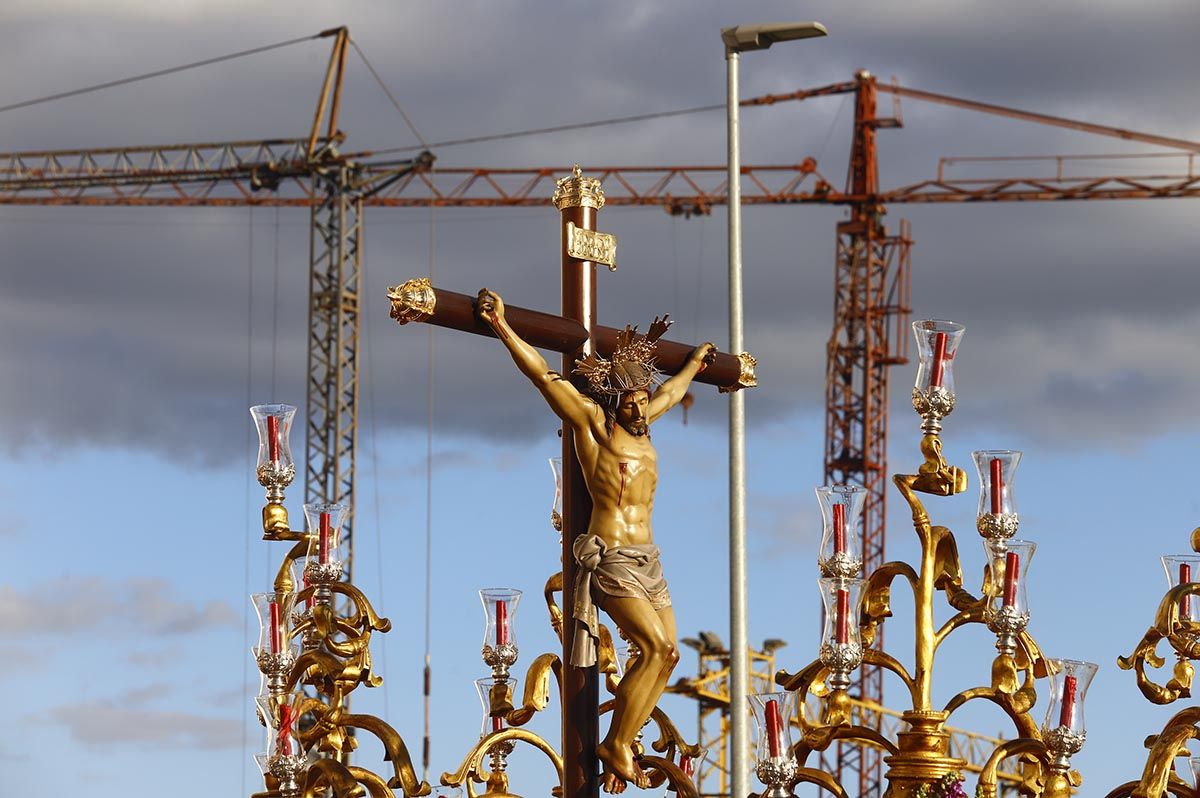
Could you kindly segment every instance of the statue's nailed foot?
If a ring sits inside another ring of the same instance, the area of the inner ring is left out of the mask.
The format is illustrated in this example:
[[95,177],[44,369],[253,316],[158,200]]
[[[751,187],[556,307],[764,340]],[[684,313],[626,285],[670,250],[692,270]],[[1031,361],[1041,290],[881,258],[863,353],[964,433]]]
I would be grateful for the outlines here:
[[611,744],[607,739],[597,747],[597,755],[604,765],[602,786],[606,792],[617,794],[623,792],[630,781],[639,789],[647,789],[650,785],[650,777],[635,763],[631,747]]
[[601,786],[604,792],[611,794],[620,794],[626,790],[627,782],[605,767],[601,779]]

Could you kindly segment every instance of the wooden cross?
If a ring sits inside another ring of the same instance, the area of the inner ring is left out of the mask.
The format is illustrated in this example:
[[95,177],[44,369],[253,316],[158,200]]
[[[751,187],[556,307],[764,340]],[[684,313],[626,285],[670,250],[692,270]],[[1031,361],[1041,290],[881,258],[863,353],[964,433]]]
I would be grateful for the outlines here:
[[[597,325],[595,265],[602,262],[615,272],[615,237],[596,231],[596,215],[605,202],[598,179],[584,177],[577,165],[571,176],[559,180],[553,199],[561,214],[561,315],[555,315],[508,305],[505,315],[513,331],[532,346],[562,353],[562,375],[571,375],[577,360],[593,352],[610,358],[621,330]],[[599,682],[597,667],[570,666],[570,649],[575,630],[570,608],[574,606],[575,560],[572,549],[575,539],[588,530],[592,504],[576,454],[573,431],[565,423],[562,428],[563,570],[563,607],[562,752],[564,764],[563,798],[594,798],[599,794],[598,762],[595,751],[599,739],[598,724]],[[419,278],[389,289],[393,317],[400,323],[421,322],[495,338],[491,327],[476,317],[474,296],[434,288],[428,279]],[[719,354],[694,380],[716,386],[723,392],[756,386],[755,359],[748,354]],[[674,375],[683,367],[695,346],[659,339],[655,366],[663,373]]]

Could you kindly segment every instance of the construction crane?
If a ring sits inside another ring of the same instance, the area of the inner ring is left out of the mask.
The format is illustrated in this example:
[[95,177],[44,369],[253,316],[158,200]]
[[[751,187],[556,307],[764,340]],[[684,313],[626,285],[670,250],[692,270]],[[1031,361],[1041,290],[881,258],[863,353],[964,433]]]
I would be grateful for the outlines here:
[[217,206],[285,205],[311,208],[310,287],[305,453],[305,502],[338,502],[350,507],[344,524],[340,553],[349,579],[353,565],[353,520],[358,392],[360,245],[363,205],[398,179],[433,164],[428,151],[405,160],[364,159],[339,153],[336,147],[346,138],[338,126],[345,63],[350,37],[345,27],[323,31],[314,37],[334,40],[309,134],[303,138],[139,147],[9,153],[0,157],[0,203],[27,205]]
[[[847,206],[850,217],[837,225],[833,325],[827,348],[824,474],[826,481],[861,485],[868,491],[862,537],[867,572],[884,562],[888,366],[907,362],[911,232],[904,221],[891,233],[883,222],[889,204],[1176,198],[1200,196],[1200,181],[1193,164],[1200,143],[1072,120],[885,84],[863,70],[848,82],[741,101],[751,107],[853,93],[855,111],[848,176],[841,192],[822,176],[811,157],[793,165],[742,166],[743,204],[810,204]],[[357,404],[359,264],[364,207],[541,207],[568,165],[519,169],[455,168],[432,170],[429,152],[406,160],[385,160],[368,152],[342,153],[338,115],[349,34],[343,27],[318,34],[335,40],[310,132],[306,138],[0,154],[0,204],[138,206],[266,206],[311,208],[312,234],[309,269],[310,285],[305,500],[338,501],[350,506],[341,556],[352,567]],[[952,180],[944,175],[947,165],[1007,159],[941,159],[934,178],[894,188],[879,186],[876,131],[903,126],[898,115],[879,117],[876,106],[879,92],[1177,150],[1187,165],[1164,174],[1071,176],[1066,168],[1075,156],[1051,156],[1052,175]],[[725,166],[657,167],[586,167],[604,181],[607,204],[661,207],[676,215],[704,214],[726,199]],[[845,746],[823,764],[865,797],[880,793],[881,753]],[[865,726],[882,724],[882,676],[876,669],[864,669],[857,689]]]

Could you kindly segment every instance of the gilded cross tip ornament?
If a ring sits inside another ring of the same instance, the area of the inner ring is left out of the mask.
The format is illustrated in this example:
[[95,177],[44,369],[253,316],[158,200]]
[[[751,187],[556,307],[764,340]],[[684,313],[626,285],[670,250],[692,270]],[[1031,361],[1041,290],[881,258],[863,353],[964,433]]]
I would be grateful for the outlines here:
[[736,354],[740,367],[739,375],[736,382],[729,386],[719,388],[719,393],[731,393],[735,391],[759,386],[756,373],[757,358],[747,352]]
[[605,198],[601,186],[601,182],[598,178],[584,177],[579,164],[575,164],[570,175],[557,180],[556,187],[552,200],[558,210],[579,207],[590,207],[598,210],[604,206]]
[[434,314],[436,306],[436,297],[430,279],[422,277],[409,280],[398,286],[388,286],[388,297],[392,305],[390,316],[402,325],[412,322],[422,322]]

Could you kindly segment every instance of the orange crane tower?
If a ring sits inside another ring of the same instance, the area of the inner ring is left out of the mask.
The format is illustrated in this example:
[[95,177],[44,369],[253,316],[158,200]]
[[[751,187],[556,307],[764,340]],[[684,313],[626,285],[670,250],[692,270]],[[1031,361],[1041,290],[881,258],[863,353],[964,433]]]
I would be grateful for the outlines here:
[[[856,107],[846,188],[839,192],[818,171],[813,158],[794,165],[742,166],[743,204],[812,204],[848,206],[849,219],[837,225],[833,326],[827,349],[825,479],[863,485],[869,492],[862,538],[867,571],[884,562],[888,366],[907,362],[910,232],[905,222],[892,234],[883,223],[888,204],[1175,198],[1200,196],[1200,181],[1193,164],[1200,143],[1029,112],[878,82],[864,70],[853,81],[741,101],[749,107],[853,93]],[[350,505],[342,556],[351,568],[357,405],[359,266],[364,207],[541,207],[567,165],[520,169],[430,168],[434,158],[427,152],[408,160],[381,159],[368,152],[342,153],[338,114],[349,33],[342,27],[318,34],[335,40],[310,133],[304,138],[116,148],[0,153],[0,205],[205,206],[270,206],[311,208],[310,282],[305,501],[339,501]],[[1187,166],[1164,174],[1070,176],[1065,168],[1074,156],[1050,157],[1056,168],[1052,175],[977,179],[946,179],[943,167],[953,163],[1007,159],[941,159],[935,178],[886,190],[879,186],[875,131],[901,126],[899,118],[878,118],[875,105],[879,92],[1179,150]],[[587,170],[604,181],[607,205],[659,206],[674,214],[706,213],[725,200],[725,166],[611,167],[588,165]],[[861,797],[880,793],[880,752],[844,747],[826,765],[848,785],[857,782]],[[867,706],[883,704],[880,673],[867,669],[862,673],[858,698]],[[861,720],[878,726],[879,717]]]

